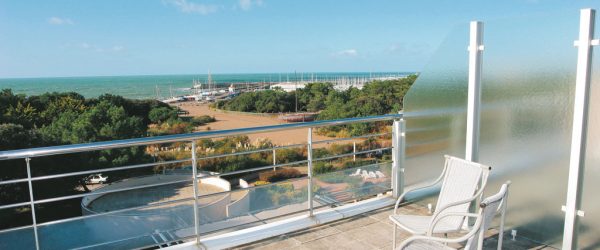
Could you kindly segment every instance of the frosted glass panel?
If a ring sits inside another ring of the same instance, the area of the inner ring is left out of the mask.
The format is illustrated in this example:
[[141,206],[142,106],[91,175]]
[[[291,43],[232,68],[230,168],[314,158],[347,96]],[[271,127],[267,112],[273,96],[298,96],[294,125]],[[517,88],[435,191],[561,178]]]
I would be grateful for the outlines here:
[[[580,219],[579,236],[579,247],[582,249],[595,249],[600,247],[600,200],[598,197],[598,190],[600,190],[600,116],[598,115],[600,112],[600,52],[596,46],[594,50],[591,87],[587,146],[584,176],[582,210],[585,211],[585,217]],[[598,30],[600,18],[596,18],[596,30]],[[599,37],[600,32],[596,31],[595,39]]]
[[512,180],[507,223],[511,227],[516,227],[520,235],[538,241],[560,247],[565,216],[560,207],[565,204],[573,108],[573,96],[576,66],[577,49],[572,45],[578,34],[579,12],[574,12],[569,15],[486,23],[482,97],[483,107],[481,129],[480,161],[493,167],[492,182],[488,185],[487,193],[495,192],[504,181]]
[[406,150],[407,155],[406,162],[406,185],[412,185],[439,175],[443,166],[444,154],[448,154],[463,157],[464,155],[467,81],[468,59],[467,49],[469,32],[468,25],[461,25],[451,33],[436,52],[431,61],[422,72],[405,97],[404,102],[404,110],[407,131],[406,138],[407,145]]
[[[501,184],[507,180],[512,181],[507,222],[508,227],[518,229],[518,235],[560,247],[564,217],[560,207],[565,203],[570,142],[577,49],[572,45],[578,34],[579,12],[561,16],[546,16],[529,19],[517,19],[485,22],[483,63],[480,162],[492,166],[491,182],[486,189],[487,194],[495,193]],[[406,96],[405,109],[407,124],[407,158],[406,183],[410,185],[439,174],[443,161],[443,153],[464,157],[466,121],[467,70],[468,62],[468,24],[464,23],[461,28],[452,33]]]

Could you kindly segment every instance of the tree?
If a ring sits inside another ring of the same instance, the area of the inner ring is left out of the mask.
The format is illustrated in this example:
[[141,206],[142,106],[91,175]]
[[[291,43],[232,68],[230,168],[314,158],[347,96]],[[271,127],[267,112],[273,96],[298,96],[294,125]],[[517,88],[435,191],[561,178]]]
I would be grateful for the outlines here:
[[178,116],[177,111],[171,108],[163,107],[159,107],[151,110],[148,115],[149,120],[154,123],[161,123],[169,120],[173,120],[177,119]]

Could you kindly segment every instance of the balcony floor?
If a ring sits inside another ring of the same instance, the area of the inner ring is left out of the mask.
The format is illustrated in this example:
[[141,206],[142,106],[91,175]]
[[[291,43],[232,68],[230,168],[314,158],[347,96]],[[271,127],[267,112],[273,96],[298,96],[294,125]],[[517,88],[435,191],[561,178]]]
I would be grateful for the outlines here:
[[[392,224],[388,217],[392,212],[393,208],[389,207],[356,216],[292,233],[279,236],[246,245],[240,246],[232,249],[240,250],[253,249],[269,250],[282,249],[392,249]],[[515,241],[511,240],[510,236],[505,235],[503,249],[554,249],[554,248],[536,243],[520,237]],[[487,237],[484,243],[484,249],[496,249],[497,245],[497,230],[491,228],[487,233]],[[419,205],[412,204],[401,207],[400,211],[409,214],[427,214],[427,209]],[[398,244],[410,235],[398,229]]]

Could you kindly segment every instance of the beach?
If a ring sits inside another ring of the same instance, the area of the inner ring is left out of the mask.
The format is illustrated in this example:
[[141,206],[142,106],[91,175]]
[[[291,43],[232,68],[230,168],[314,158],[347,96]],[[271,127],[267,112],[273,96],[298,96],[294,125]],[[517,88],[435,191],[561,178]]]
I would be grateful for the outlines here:
[[[228,113],[216,110],[210,109],[208,104],[202,104],[195,102],[184,102],[174,105],[179,107],[183,110],[188,111],[190,116],[197,116],[206,115],[213,116],[217,121],[198,127],[196,131],[206,131],[208,127],[211,130],[224,130],[240,128],[254,127],[282,124],[287,123],[277,119],[277,115],[270,116],[234,113]],[[276,145],[286,145],[302,143],[306,143],[308,135],[307,128],[297,129],[264,133],[248,134],[251,141],[255,141],[258,139],[268,139]],[[331,138],[313,133],[313,141],[332,139]],[[325,144],[318,144],[314,146],[325,146]]]

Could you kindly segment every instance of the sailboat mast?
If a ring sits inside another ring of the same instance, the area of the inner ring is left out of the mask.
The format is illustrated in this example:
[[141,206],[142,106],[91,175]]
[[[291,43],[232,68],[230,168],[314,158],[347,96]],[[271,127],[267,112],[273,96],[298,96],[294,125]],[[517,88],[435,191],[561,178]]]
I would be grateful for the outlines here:
[[297,96],[298,90],[297,82],[298,78],[297,80],[297,75],[296,71],[294,71],[295,85],[295,92],[294,90],[295,96],[295,110],[297,114],[298,110],[298,94]]

